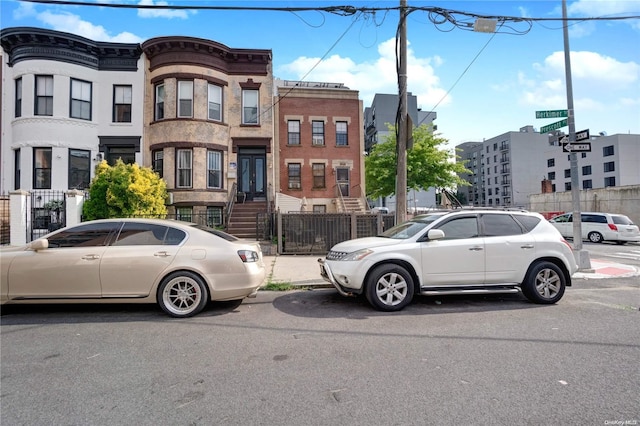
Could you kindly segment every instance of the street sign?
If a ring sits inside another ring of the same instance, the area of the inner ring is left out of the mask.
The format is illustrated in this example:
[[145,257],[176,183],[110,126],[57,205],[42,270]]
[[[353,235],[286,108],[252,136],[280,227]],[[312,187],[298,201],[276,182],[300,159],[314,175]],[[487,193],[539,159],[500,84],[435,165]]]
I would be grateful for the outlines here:
[[590,139],[589,129],[586,129],[575,133],[575,140],[578,141],[586,140]]
[[568,117],[568,110],[548,110],[546,111],[536,111],[536,119],[545,118],[559,118]]
[[540,129],[540,133],[542,134],[547,133],[551,131],[559,129],[568,125],[568,119],[564,119],[562,120],[551,124],[546,126],[542,126]]
[[563,142],[562,145],[563,152],[591,152],[591,144],[590,142],[586,143],[575,143],[571,144]]

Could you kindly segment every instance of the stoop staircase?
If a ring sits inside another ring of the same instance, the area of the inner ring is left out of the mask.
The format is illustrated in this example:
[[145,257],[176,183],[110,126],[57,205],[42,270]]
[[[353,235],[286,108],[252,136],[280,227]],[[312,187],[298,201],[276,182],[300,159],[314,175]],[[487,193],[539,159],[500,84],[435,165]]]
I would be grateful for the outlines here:
[[262,213],[267,211],[267,201],[249,201],[244,203],[238,203],[234,204],[229,220],[228,226],[226,232],[242,239],[255,240],[257,239],[256,230],[257,213]]
[[362,200],[358,198],[343,198],[343,204],[342,208],[340,212],[343,213],[353,213],[351,212],[359,213],[363,213],[367,211],[366,207],[362,205]]

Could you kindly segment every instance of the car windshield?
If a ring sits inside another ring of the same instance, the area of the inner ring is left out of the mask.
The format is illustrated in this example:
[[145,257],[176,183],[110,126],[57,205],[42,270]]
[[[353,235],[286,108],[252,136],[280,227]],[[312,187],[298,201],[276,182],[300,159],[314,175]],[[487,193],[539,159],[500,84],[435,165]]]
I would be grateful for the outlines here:
[[232,235],[222,231],[202,225],[197,224],[193,224],[192,227],[198,229],[202,230],[211,234],[215,235],[228,241],[234,241],[238,240],[238,238]]
[[414,218],[408,221],[393,227],[380,234],[379,237],[383,237],[395,239],[406,239],[412,237],[423,230],[432,223],[444,215],[441,213],[439,214],[430,214],[417,216]]

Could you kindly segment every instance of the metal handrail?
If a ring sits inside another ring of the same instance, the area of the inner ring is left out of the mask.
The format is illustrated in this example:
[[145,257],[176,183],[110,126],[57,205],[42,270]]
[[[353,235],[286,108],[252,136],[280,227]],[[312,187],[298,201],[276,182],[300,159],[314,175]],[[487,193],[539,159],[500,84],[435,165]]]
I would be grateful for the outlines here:
[[230,192],[229,199],[226,206],[225,213],[224,224],[225,222],[225,229],[227,229],[229,225],[231,215],[237,194],[237,184],[235,181],[232,185]]

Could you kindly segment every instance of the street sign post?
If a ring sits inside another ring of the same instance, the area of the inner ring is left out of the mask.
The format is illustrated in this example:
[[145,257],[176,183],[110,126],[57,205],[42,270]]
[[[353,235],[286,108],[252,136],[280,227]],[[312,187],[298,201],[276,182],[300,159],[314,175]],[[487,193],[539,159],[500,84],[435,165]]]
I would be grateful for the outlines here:
[[561,118],[568,117],[568,110],[548,110],[546,111],[536,111],[536,119],[545,118]]
[[551,124],[546,126],[542,126],[540,129],[540,133],[542,134],[551,132],[551,131],[559,129],[568,125],[568,119],[564,119],[562,120]]
[[563,141],[562,146],[563,152],[591,152],[591,144],[590,142],[586,143],[575,143],[575,142],[571,144]]

